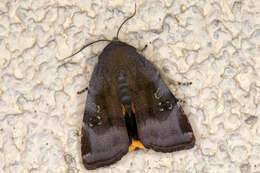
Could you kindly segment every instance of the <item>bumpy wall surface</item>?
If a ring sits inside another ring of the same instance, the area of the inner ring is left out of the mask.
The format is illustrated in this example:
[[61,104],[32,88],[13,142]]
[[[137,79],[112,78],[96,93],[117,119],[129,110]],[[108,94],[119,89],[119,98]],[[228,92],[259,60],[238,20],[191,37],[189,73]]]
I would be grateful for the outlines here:
[[[118,162],[110,166],[96,170],[91,172],[128,173],[137,172],[196,173],[260,173],[260,35],[260,0],[254,0],[215,0],[208,1],[198,0],[191,1],[173,0],[142,0],[138,1],[130,0],[55,0],[0,0],[0,173],[65,173],[86,172],[82,164],[80,149],[80,132],[87,93],[77,95],[77,92],[87,86],[98,55],[107,43],[98,43],[86,49],[72,58],[63,60],[68,56],[79,49],[83,44],[102,38],[112,39],[122,21],[134,12],[134,5],[136,1],[137,9],[136,16],[125,24],[120,32],[119,39],[141,49],[147,43],[147,48],[143,53],[160,71],[169,81],[174,80],[184,82],[192,82],[192,86],[176,86],[169,83],[169,87],[177,97],[186,101],[183,108],[189,119],[194,130],[197,141],[195,147],[189,150],[165,154],[147,150],[140,150],[129,153]],[[65,60],[71,63],[63,64]]]

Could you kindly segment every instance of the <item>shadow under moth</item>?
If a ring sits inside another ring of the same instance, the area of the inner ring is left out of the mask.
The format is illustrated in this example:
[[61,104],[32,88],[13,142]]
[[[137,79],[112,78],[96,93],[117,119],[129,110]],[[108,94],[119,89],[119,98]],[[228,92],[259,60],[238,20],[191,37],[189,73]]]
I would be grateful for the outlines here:
[[116,37],[112,40],[98,40],[84,46],[70,57],[75,55],[88,46],[99,41],[108,41],[110,42],[103,50],[99,57],[93,72],[89,83],[87,100],[84,113],[81,142],[81,150],[83,163],[86,169],[94,169],[111,164],[119,160],[128,152],[138,148],[152,149],[159,152],[172,152],[192,148],[195,143],[195,138],[189,122],[181,107],[178,103],[178,99],[173,95],[164,82],[155,68],[145,57],[138,53],[136,48],[126,43],[119,41],[118,37],[119,31],[124,23],[135,15],[135,11],[134,14],[128,18],[121,24]]

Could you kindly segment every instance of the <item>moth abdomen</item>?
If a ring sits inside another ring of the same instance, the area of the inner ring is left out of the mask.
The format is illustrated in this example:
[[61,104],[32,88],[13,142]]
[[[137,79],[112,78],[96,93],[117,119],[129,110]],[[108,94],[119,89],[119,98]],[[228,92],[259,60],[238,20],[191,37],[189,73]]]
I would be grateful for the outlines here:
[[122,103],[125,108],[127,113],[128,113],[129,117],[131,114],[131,93],[129,88],[128,85],[126,77],[123,73],[120,73],[117,78],[117,82],[119,90],[119,95]]

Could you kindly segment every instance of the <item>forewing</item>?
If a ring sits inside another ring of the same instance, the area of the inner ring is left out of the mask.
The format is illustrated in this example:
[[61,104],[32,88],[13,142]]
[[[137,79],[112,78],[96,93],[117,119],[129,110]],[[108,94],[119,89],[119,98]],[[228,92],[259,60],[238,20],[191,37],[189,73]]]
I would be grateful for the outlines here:
[[138,54],[136,61],[136,77],[134,87],[133,85],[134,90],[133,99],[135,110],[135,114],[137,123],[137,127],[138,135],[140,140],[146,148],[151,148],[157,151],[166,152],[170,152],[190,148],[194,146],[195,140],[192,129],[188,120],[181,107],[178,105],[177,100],[174,96],[170,91],[153,66],[149,61],[145,59],[142,55]]
[[93,169],[107,165],[108,165],[120,159],[124,155],[128,152],[129,140],[121,107],[115,88],[113,84],[108,84],[105,80],[101,70],[99,64],[97,64],[94,70],[90,81],[89,88],[83,121],[81,144],[82,157],[84,166],[88,169]]

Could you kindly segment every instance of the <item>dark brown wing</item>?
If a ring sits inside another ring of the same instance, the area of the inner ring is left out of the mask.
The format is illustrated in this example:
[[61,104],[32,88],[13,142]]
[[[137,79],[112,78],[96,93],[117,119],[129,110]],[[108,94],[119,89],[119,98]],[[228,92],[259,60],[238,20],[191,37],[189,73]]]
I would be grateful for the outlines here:
[[105,80],[99,65],[98,63],[95,68],[91,78],[88,92],[87,101],[84,114],[83,123],[81,143],[82,158],[84,166],[88,169],[93,169],[107,165],[117,161],[124,155],[128,152],[129,140],[121,107],[116,91],[112,85],[108,85]]
[[194,146],[195,140],[192,129],[188,120],[181,107],[177,104],[177,100],[167,87],[156,70],[151,63],[147,60],[142,55],[138,54],[136,60],[136,69],[135,67],[136,75],[136,79],[132,82],[135,83],[133,87],[135,92],[133,94],[133,100],[135,108],[135,116],[136,118],[138,135],[140,140],[146,148],[151,148],[157,151],[166,152],[170,152],[190,148]]

